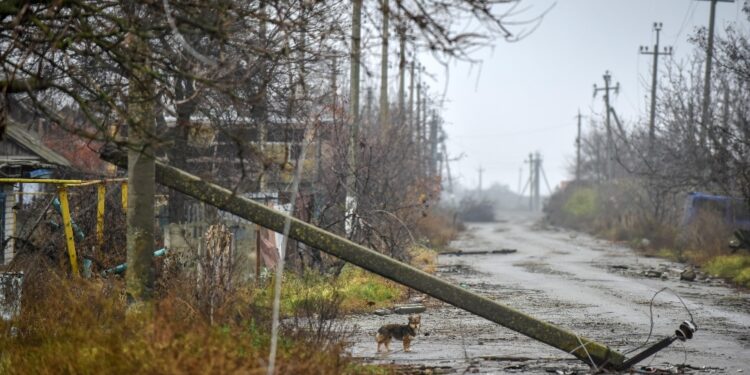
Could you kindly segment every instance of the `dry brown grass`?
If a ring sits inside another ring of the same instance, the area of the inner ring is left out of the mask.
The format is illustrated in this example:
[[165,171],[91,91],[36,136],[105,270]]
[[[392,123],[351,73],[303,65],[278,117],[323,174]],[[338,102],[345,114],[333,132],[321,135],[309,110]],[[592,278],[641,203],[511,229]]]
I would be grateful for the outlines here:
[[[212,325],[183,291],[177,289],[164,292],[147,308],[140,311],[129,311],[122,293],[123,285],[118,279],[72,280],[51,271],[26,279],[23,293],[22,312],[15,320],[0,323],[0,373],[7,374],[224,374],[263,374],[267,360],[270,326],[267,309],[253,304],[253,291],[248,292],[245,298],[233,298],[234,306],[224,310],[232,314],[224,314],[223,319]],[[340,338],[316,337],[295,326],[287,326],[280,343],[278,374],[387,373],[391,370],[357,365],[345,352],[345,347]]]
[[437,268],[437,252],[431,249],[421,246],[415,246],[410,249],[411,260],[411,264],[423,271],[432,274],[436,272]]
[[456,222],[455,216],[447,211],[434,210],[417,220],[417,231],[421,238],[426,239],[429,246],[435,249],[446,248],[450,242],[454,240],[458,234],[460,223]]

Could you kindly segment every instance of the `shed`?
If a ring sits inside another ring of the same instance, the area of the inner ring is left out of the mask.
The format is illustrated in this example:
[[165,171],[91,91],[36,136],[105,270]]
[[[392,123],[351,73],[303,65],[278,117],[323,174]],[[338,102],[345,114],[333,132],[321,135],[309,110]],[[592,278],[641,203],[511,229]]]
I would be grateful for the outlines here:
[[[48,174],[57,169],[71,167],[70,162],[64,157],[42,144],[41,139],[32,131],[20,124],[8,118],[6,122],[5,132],[0,140],[0,176],[6,178],[12,177],[25,178],[33,178]],[[0,184],[0,242],[3,248],[0,254],[0,264],[7,264],[14,258],[14,239],[16,226],[14,208],[17,202],[17,187],[13,184]]]

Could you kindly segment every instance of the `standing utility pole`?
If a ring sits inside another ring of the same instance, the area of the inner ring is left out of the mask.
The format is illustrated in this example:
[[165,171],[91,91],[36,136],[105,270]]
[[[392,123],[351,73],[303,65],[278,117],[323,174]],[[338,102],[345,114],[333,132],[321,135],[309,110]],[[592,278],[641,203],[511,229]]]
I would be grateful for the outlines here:
[[576,181],[581,181],[581,120],[582,116],[579,108],[577,116],[577,131],[576,146],[577,150],[576,157]]
[[424,93],[423,92],[422,114],[420,128],[420,132],[421,136],[420,143],[421,147],[420,151],[419,168],[420,174],[424,175],[426,167],[427,149],[427,112],[427,87],[426,83],[423,87]]
[[399,25],[398,29],[399,39],[399,79],[398,102],[398,125],[404,127],[406,119],[405,110],[405,96],[406,64],[406,37],[405,28],[403,25]]
[[432,111],[432,118],[430,122],[430,131],[429,135],[430,145],[430,164],[429,175],[433,177],[437,175],[438,169],[437,170],[438,158],[438,119],[437,112],[434,108]]
[[409,96],[409,112],[408,110],[409,116],[407,126],[409,137],[411,138],[414,127],[414,91],[415,87],[414,84],[414,80],[415,66],[413,58],[410,64],[410,73]]
[[360,76],[361,54],[361,26],[362,4],[363,0],[353,0],[352,19],[351,50],[350,75],[350,95],[349,118],[351,122],[348,150],[348,168],[346,176],[345,185],[346,196],[345,201],[345,231],[350,234],[353,227],[354,221],[353,216],[356,210],[356,156],[360,118],[359,113]]
[[478,169],[478,193],[479,199],[481,199],[482,187],[482,176],[485,169],[484,170],[481,166],[481,164]]
[[658,69],[658,59],[659,55],[672,55],[672,47],[670,46],[664,47],[663,51],[659,51],[660,32],[662,28],[662,22],[654,22],[653,27],[656,34],[656,41],[653,50],[651,51],[648,46],[640,46],[640,54],[653,55],[652,81],[651,94],[651,103],[649,127],[649,151],[652,150],[655,137],[655,122],[656,100],[657,81]]
[[529,153],[529,159],[525,162],[529,163],[529,178],[528,183],[530,192],[529,201],[529,211],[534,211],[534,185],[535,187],[534,178],[535,174],[534,173],[534,168],[535,162],[533,153]]
[[538,211],[541,209],[540,182],[540,176],[541,164],[542,160],[539,152],[536,152],[536,157],[533,164],[534,166],[534,209]]
[[702,108],[700,140],[701,146],[704,143],[709,123],[710,113],[709,115],[711,96],[711,76],[713,52],[716,6],[719,1],[726,2],[734,2],[734,0],[707,0],[711,1],[710,10],[708,37],[706,52],[706,63],[704,81],[703,104]]
[[421,105],[422,101],[421,96],[422,89],[421,78],[421,67],[418,65],[417,70],[416,100],[416,111],[414,117],[414,131],[413,136],[415,140],[415,145],[417,161],[418,163],[422,155],[420,152],[421,148],[420,134],[421,128]]
[[382,131],[390,123],[389,114],[388,91],[388,59],[389,23],[389,5],[388,0],[381,0],[382,22],[382,40],[381,73],[380,98],[379,119],[379,125]]
[[605,71],[603,77],[605,85],[604,88],[597,88],[596,84],[594,84],[594,97],[600,91],[604,91],[604,98],[606,109],[606,130],[607,134],[606,147],[606,162],[605,179],[610,179],[613,177],[614,163],[613,140],[610,119],[610,89],[616,93],[619,93],[619,82],[613,87],[610,86],[611,79],[611,75],[609,71]]

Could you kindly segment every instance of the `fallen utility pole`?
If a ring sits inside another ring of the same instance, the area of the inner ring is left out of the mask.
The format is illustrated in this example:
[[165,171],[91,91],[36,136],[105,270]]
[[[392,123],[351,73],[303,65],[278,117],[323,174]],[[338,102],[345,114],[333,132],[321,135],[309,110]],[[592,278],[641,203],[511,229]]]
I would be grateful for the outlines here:
[[[625,356],[604,345],[547,322],[541,321],[526,314],[460,287],[310,224],[272,209],[245,197],[238,196],[229,190],[181,170],[156,161],[156,181],[161,184],[274,231],[282,233],[286,219],[291,221],[289,237],[372,272],[482,317],[515,331],[569,353],[588,364],[601,368],[619,369],[625,361]],[[120,151],[105,148],[102,158],[119,166],[126,167],[126,154]]]

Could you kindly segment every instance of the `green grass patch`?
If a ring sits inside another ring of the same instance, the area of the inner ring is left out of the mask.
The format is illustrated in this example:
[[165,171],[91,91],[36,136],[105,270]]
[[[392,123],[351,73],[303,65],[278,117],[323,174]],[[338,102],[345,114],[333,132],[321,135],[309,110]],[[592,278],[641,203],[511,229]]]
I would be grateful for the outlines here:
[[726,255],[724,256],[718,256],[710,260],[705,266],[705,270],[711,274],[717,276],[731,280],[736,283],[750,288],[750,256],[746,255]]
[[574,191],[564,205],[563,210],[565,214],[575,217],[577,219],[591,218],[597,213],[597,206],[598,194],[596,190],[592,188],[581,188]]
[[681,256],[681,254],[676,250],[672,248],[660,248],[655,254],[655,256],[662,258],[668,259],[674,261],[679,261]]
[[[285,275],[282,285],[281,306],[282,315],[291,315],[294,311],[307,304],[338,299],[343,313],[360,312],[391,305],[403,298],[406,288],[396,283],[352,265],[346,265],[338,277],[334,277],[311,272],[301,276],[289,273]],[[269,282],[266,288],[260,290],[256,300],[262,305],[270,307],[272,302],[273,292],[273,283]]]

